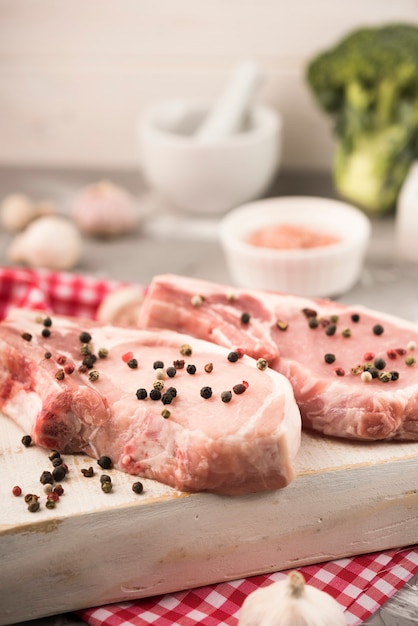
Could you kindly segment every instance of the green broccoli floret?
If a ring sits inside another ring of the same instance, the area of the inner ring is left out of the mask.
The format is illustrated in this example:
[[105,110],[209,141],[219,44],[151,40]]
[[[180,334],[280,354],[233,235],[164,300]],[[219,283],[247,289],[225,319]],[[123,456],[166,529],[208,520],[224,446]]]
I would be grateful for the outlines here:
[[309,85],[320,107],[334,119],[337,143],[333,168],[334,183],[337,190],[342,196],[368,211],[378,214],[386,213],[394,208],[400,190],[412,162],[418,158],[418,25],[404,24],[393,24],[384,26],[358,29],[348,35],[333,48],[319,54],[308,64],[306,76]]

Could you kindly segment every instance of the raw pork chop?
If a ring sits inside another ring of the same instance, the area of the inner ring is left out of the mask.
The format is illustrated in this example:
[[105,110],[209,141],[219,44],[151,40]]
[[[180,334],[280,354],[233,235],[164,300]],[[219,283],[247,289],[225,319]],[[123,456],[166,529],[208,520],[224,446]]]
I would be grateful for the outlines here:
[[[222,347],[171,331],[152,331],[124,328],[57,316],[43,319],[33,312],[16,309],[0,326],[0,409],[19,424],[40,445],[67,453],[84,452],[93,457],[109,456],[116,467],[126,472],[157,480],[180,490],[191,491],[203,490],[232,495],[285,487],[294,477],[293,462],[300,444],[301,419],[289,382],[276,372],[262,368],[251,358],[234,353]],[[160,400],[156,388],[163,383]]]
[[359,307],[350,307],[330,301],[308,299],[289,295],[245,290],[172,275],[163,275],[155,278],[150,286],[140,315],[139,324],[143,327],[163,327],[191,333],[201,338],[229,347],[241,347],[254,358],[265,357],[271,366],[289,379],[302,415],[303,427],[336,437],[370,440],[394,439],[403,440],[418,440],[418,366],[415,362],[415,348],[418,343],[418,328],[411,323]]

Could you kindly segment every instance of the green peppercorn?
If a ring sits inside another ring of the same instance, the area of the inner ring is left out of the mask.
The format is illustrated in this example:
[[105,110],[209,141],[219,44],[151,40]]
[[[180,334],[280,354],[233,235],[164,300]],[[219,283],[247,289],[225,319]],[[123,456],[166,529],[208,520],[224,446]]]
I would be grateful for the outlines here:
[[398,380],[399,378],[399,372],[397,371],[390,371],[391,376],[391,380],[394,381]]
[[167,409],[166,408],[162,410],[161,414],[164,419],[168,419],[172,413]]
[[191,356],[192,352],[192,347],[188,344],[182,344],[180,348],[180,353],[184,356]]
[[101,488],[104,493],[110,493],[112,490],[113,486],[111,482],[102,482],[101,484]]
[[58,380],[63,380],[65,377],[65,373],[63,369],[58,369],[55,374],[55,378]]
[[379,380],[383,382],[387,382],[391,381],[392,378],[391,373],[386,371],[383,371],[379,373]]
[[352,337],[351,336],[351,330],[349,328],[345,328],[342,332],[342,336],[346,338]]
[[44,358],[46,359],[50,359],[52,356],[51,352],[47,351],[46,353],[45,351]]
[[331,323],[337,324],[336,323],[338,322],[339,318],[339,316],[335,314],[331,315],[329,319]]
[[158,390],[161,391],[164,387],[164,382],[160,379],[156,379],[153,384],[153,388]]
[[109,352],[107,348],[100,348],[98,351],[98,357],[102,359],[107,358]]
[[98,371],[96,370],[91,370],[89,373],[89,380],[94,382],[98,380],[100,376]]
[[35,512],[39,510],[40,506],[40,505],[37,499],[35,500],[31,500],[28,505],[28,511],[31,512]]
[[405,358],[405,363],[407,366],[411,366],[415,365],[416,361],[415,357],[414,357],[410,355]]
[[108,482],[112,482],[111,479],[111,477],[107,474],[102,474],[100,477],[100,481],[101,483]]
[[54,509],[56,507],[56,503],[55,500],[51,499],[47,499],[45,503],[46,508],[49,509]]
[[289,324],[286,322],[282,320],[277,320],[276,325],[279,330],[284,331],[288,329]]
[[92,353],[92,349],[90,345],[86,343],[84,344],[82,344],[80,348],[80,353],[85,356],[86,356]]
[[139,481],[137,481],[132,484],[132,488],[133,492],[137,494],[141,494],[143,491],[143,484]]
[[257,368],[263,371],[264,370],[268,367],[268,362],[267,360],[263,358],[259,358],[256,363]]

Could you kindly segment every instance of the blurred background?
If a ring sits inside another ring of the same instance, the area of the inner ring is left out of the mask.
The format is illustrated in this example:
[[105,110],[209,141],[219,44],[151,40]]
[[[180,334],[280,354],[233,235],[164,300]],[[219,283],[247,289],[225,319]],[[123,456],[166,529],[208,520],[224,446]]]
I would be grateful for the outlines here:
[[0,0],[0,166],[133,170],[137,167],[138,157],[135,128],[142,111],[154,101],[175,97],[211,100],[218,95],[238,62],[251,56],[259,63],[265,76],[258,100],[277,108],[284,119],[282,161],[282,170],[329,170],[333,144],[330,120],[318,110],[306,86],[304,75],[307,60],[359,25],[374,25],[396,21],[416,22],[418,18],[418,0],[351,0],[347,2],[331,0],[83,0]]

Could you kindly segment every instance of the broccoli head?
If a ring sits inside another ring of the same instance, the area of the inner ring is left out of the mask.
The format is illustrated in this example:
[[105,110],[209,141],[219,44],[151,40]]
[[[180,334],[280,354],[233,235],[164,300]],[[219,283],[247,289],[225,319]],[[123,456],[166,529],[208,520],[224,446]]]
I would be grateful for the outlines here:
[[306,78],[320,108],[332,117],[337,142],[333,168],[334,183],[338,192],[344,197],[372,213],[381,214],[388,212],[394,208],[400,190],[412,162],[418,158],[418,25],[406,24],[391,24],[385,26],[364,28],[353,31],[330,49],[320,53],[308,63]]

